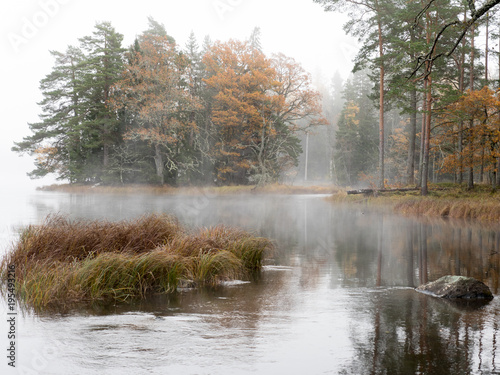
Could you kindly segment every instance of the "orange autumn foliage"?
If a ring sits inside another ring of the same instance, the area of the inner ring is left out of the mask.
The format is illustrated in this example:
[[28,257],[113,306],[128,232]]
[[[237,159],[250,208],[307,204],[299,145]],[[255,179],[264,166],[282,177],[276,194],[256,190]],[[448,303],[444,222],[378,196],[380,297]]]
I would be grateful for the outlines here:
[[122,107],[135,115],[134,123],[124,135],[125,140],[137,139],[148,142],[154,149],[154,156],[158,176],[163,184],[163,171],[165,164],[170,171],[178,168],[175,152],[175,147],[196,131],[196,123],[190,119],[190,113],[196,110],[199,106],[198,100],[192,96],[187,86],[182,83],[189,63],[186,57],[178,52],[175,45],[168,36],[145,35],[141,41],[139,51],[131,52],[130,61],[126,66],[121,79],[115,86],[114,104],[117,108]]
[[217,179],[224,181],[231,179],[240,183],[251,170],[255,170],[258,184],[276,173],[277,165],[281,167],[287,163],[288,143],[300,128],[299,120],[307,120],[303,128],[327,123],[321,115],[320,95],[310,87],[310,77],[294,60],[282,55],[276,55],[270,60],[264,54],[246,43],[232,40],[226,43],[215,43],[205,55],[203,60],[209,77],[203,80],[214,95],[211,119],[217,130],[217,139],[212,154],[216,161]]
[[[497,172],[497,160],[500,156],[500,95],[485,86],[482,90],[470,91],[463,95],[455,102],[449,105],[443,110],[438,119],[438,125],[442,130],[437,139],[438,144],[447,155],[444,159],[442,172],[457,172],[482,165],[486,171]],[[463,147],[460,153],[456,145],[459,139],[459,123],[464,124],[462,128]]]

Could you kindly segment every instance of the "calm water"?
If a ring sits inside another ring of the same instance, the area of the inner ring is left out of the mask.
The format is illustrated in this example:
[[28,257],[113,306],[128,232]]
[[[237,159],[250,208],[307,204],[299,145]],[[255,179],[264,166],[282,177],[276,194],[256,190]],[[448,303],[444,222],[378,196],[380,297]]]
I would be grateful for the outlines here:
[[[260,277],[252,282],[233,282],[213,290],[184,291],[170,297],[160,297],[130,305],[94,306],[68,313],[18,316],[18,372],[9,371],[6,358],[1,360],[1,373],[50,374],[398,374],[500,374],[500,313],[499,282],[500,260],[500,229],[449,221],[419,221],[383,212],[374,212],[363,206],[352,208],[331,205],[318,196],[171,197],[151,196],[110,196],[14,192],[1,198],[0,251],[4,254],[22,225],[41,222],[49,213],[61,213],[73,218],[130,219],[151,212],[174,213],[188,226],[208,226],[222,223],[242,227],[275,240],[278,249],[268,257]],[[461,306],[416,293],[414,287],[446,274],[470,275],[485,281],[497,297],[485,306]],[[7,324],[0,325],[3,347],[7,346]],[[2,302],[2,322],[6,321],[5,306]]]

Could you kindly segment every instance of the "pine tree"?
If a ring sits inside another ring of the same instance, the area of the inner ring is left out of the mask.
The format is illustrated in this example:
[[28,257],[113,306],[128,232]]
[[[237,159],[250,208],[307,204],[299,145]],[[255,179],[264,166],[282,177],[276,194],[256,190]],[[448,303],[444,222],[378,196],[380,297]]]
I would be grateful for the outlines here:
[[260,27],[255,27],[252,32],[248,41],[251,47],[255,49],[260,52],[262,52],[261,37],[261,31]]
[[[386,72],[385,55],[385,49],[386,38],[385,33],[386,25],[384,21],[384,14],[390,14],[392,11],[392,2],[381,0],[364,0],[360,1],[346,0],[313,0],[317,3],[322,4],[326,11],[342,11],[347,9],[351,19],[344,27],[347,32],[359,38],[364,41],[364,45],[356,59],[355,71],[365,67],[367,63],[371,63],[377,67],[378,73],[378,88],[379,130],[378,187],[383,188],[385,183],[384,172],[385,138],[384,113],[385,113],[385,95],[386,89],[385,78]],[[360,12],[370,14],[368,18],[358,17]],[[370,53],[366,52],[377,50],[375,57]]]
[[85,117],[85,108],[81,93],[81,83],[83,79],[82,62],[85,57],[79,48],[69,46],[65,53],[50,51],[55,60],[55,64],[53,70],[40,83],[43,99],[39,104],[42,108],[43,114],[40,115],[41,122],[28,124],[33,135],[25,137],[23,141],[15,143],[13,151],[22,153],[26,152],[36,156],[36,168],[28,175],[33,178],[42,177],[49,173],[55,173],[61,179],[68,179],[72,182],[81,181],[81,172],[84,162],[83,133],[81,127]]
[[85,125],[88,135],[92,140],[86,145],[100,155],[99,149],[102,149],[102,166],[104,170],[108,167],[110,156],[110,150],[112,145],[121,143],[121,134],[118,120],[110,105],[110,100],[112,88],[119,78],[123,70],[123,55],[125,50],[121,45],[124,36],[116,32],[109,22],[96,23],[94,34],[80,39],[82,49],[87,52],[86,59],[82,62],[84,73],[81,89],[88,108]]
[[369,77],[363,72],[358,72],[347,81],[344,90],[345,103],[337,124],[336,139],[335,165],[338,183],[345,185],[354,185],[360,182],[360,178],[364,175],[373,175],[376,167],[377,141],[377,123],[374,115],[375,109],[369,97],[372,87]]

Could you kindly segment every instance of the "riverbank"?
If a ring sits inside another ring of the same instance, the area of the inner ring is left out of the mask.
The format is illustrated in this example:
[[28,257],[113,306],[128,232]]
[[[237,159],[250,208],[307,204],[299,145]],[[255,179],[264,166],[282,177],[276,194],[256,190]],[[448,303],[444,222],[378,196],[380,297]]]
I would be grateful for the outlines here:
[[106,194],[147,194],[170,195],[226,195],[249,194],[332,194],[337,192],[338,188],[332,185],[312,185],[310,186],[277,184],[273,184],[261,186],[251,185],[221,186],[193,186],[175,187],[167,185],[162,186],[156,185],[93,185],[71,184],[57,184],[38,188],[37,190],[44,191],[89,194],[93,193]]
[[428,196],[420,196],[420,191],[406,191],[384,192],[373,195],[348,195],[345,190],[332,195],[328,200],[332,202],[357,204],[361,203],[375,206],[379,205],[390,206],[397,213],[416,216],[439,217],[445,217],[457,219],[470,219],[492,223],[500,223],[500,191],[493,192],[490,186],[482,185],[476,185],[474,189],[470,191],[464,185],[452,184],[431,184]]
[[264,253],[273,247],[270,241],[238,229],[221,226],[190,231],[181,226],[175,217],[164,215],[148,215],[132,221],[113,222],[101,221],[72,221],[60,216],[49,216],[42,225],[24,228],[17,243],[1,262],[2,292],[7,293],[7,274],[15,268],[15,289],[18,299],[27,306],[37,309],[49,306],[62,306],[77,302],[90,302],[98,300],[124,301],[135,298],[142,298],[150,294],[175,292],[178,287],[193,287],[217,284],[225,280],[247,279],[260,270]]

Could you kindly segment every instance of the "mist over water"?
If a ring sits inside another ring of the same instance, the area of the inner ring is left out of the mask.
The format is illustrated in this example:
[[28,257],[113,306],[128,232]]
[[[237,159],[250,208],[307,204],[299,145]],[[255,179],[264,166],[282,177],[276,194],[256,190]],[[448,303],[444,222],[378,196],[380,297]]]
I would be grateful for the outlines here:
[[[500,259],[500,230],[462,222],[414,220],[364,206],[352,207],[333,205],[320,196],[251,195],[211,196],[200,190],[199,196],[115,195],[89,195],[43,192],[21,193],[3,199],[1,251],[5,252],[21,226],[41,222],[48,214],[57,213],[74,218],[118,220],[135,218],[146,213],[171,213],[191,228],[223,224],[240,227],[275,240],[277,250],[266,257],[264,269],[256,280],[231,283],[212,289],[184,290],[172,296],[161,296],[128,304],[86,306],[66,313],[25,314],[19,322],[19,362],[30,369],[40,368],[37,373],[68,374],[68,369],[77,374],[249,374],[312,374],[331,373],[352,374],[395,373],[470,374],[491,373],[500,370],[499,325],[500,304],[498,298]],[[498,297],[485,306],[460,306],[417,293],[413,287],[446,274],[461,274],[482,279]],[[33,364],[34,351],[40,354],[39,362]],[[44,353],[41,348],[53,348],[53,352]]]

